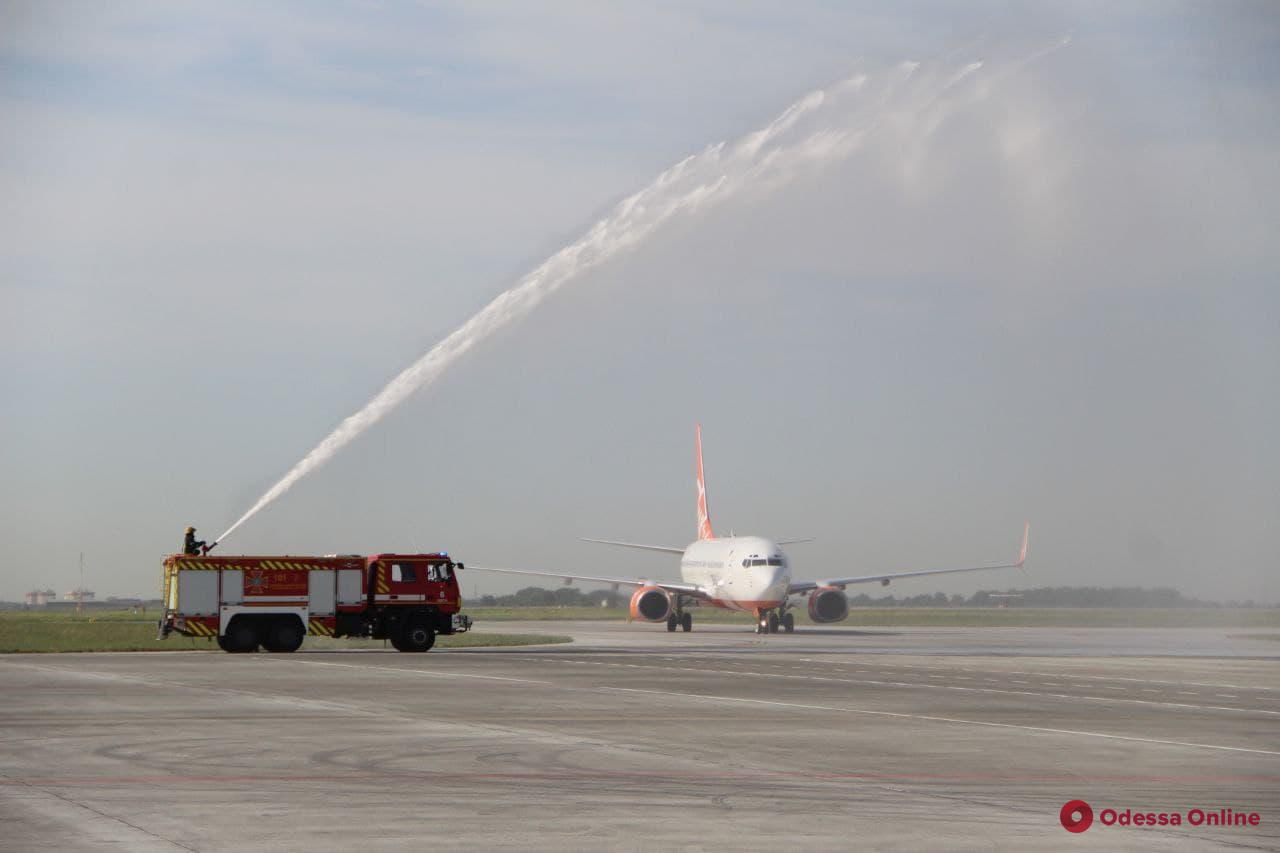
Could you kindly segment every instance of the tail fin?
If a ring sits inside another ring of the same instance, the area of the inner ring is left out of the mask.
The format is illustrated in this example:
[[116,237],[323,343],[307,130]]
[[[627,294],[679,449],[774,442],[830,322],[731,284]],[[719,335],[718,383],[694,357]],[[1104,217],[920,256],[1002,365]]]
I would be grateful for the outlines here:
[[715,539],[710,521],[706,493],[703,466],[700,423],[696,427],[696,464],[697,500],[698,540]]
[[1017,562],[1014,564],[1016,568],[1023,569],[1026,560],[1029,535],[1029,520],[1024,527],[1024,534]]

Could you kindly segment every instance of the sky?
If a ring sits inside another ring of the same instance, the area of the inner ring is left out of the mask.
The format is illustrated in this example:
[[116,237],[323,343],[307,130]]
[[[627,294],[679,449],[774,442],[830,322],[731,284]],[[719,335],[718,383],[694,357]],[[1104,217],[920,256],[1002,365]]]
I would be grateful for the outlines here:
[[[1009,560],[1028,518],[1032,542],[1026,571],[900,581],[879,595],[1058,585],[1172,586],[1202,598],[1280,603],[1280,394],[1280,10],[1268,3],[1067,4],[833,3],[484,4],[1,3],[0,11],[0,599],[77,585],[80,552],[97,595],[158,595],[159,565],[191,523],[213,539],[336,425],[480,308],[682,158],[759,129],[809,93],[861,78],[866,89],[826,103],[815,127],[875,115],[856,147],[667,221],[627,251],[573,278],[522,320],[499,331],[234,533],[217,553],[367,553],[443,549],[472,564],[675,578],[674,560],[579,543],[583,535],[680,546],[694,537],[693,429],[702,423],[711,516],[718,531],[815,540],[789,548],[798,579]],[[522,583],[476,572],[464,576],[464,593],[507,592]],[[907,63],[918,63],[911,85],[894,85]]]

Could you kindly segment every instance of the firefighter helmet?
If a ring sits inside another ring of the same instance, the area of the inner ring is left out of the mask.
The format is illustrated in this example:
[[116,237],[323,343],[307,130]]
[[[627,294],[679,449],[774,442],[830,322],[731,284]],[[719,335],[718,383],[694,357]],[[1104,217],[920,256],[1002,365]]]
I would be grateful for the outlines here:
[[187,533],[194,533],[197,529],[192,526],[188,526],[185,531]]

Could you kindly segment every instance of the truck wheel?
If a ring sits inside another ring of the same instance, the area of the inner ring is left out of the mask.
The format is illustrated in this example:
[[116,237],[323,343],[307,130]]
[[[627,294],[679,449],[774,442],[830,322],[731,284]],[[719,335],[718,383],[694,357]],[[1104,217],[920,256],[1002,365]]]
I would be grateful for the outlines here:
[[398,638],[398,642],[393,641],[393,645],[401,652],[426,652],[433,647],[435,640],[435,634],[433,630],[424,620],[415,619],[410,621],[405,625]]
[[219,645],[226,651],[232,653],[249,653],[254,652],[258,649],[259,641],[257,626],[247,619],[243,618],[235,618],[231,623],[223,636],[219,638]]
[[289,653],[294,652],[302,645],[305,635],[298,620],[294,618],[277,619],[267,630],[263,645],[269,652],[280,653]]

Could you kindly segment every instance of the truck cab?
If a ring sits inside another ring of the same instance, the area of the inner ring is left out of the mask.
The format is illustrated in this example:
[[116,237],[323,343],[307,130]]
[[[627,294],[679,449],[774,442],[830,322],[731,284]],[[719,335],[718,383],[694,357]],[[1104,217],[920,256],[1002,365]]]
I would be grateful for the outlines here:
[[388,596],[390,601],[420,601],[443,605],[456,605],[461,597],[454,571],[454,563],[416,556],[382,555],[375,559],[386,561],[389,571],[388,583],[389,591]]
[[452,634],[470,628],[470,619],[460,613],[462,602],[456,572],[463,564],[453,562],[446,553],[412,554],[384,554],[369,557],[366,617],[372,620],[367,629],[371,637],[388,639],[400,651],[420,651],[430,647],[436,634]]

